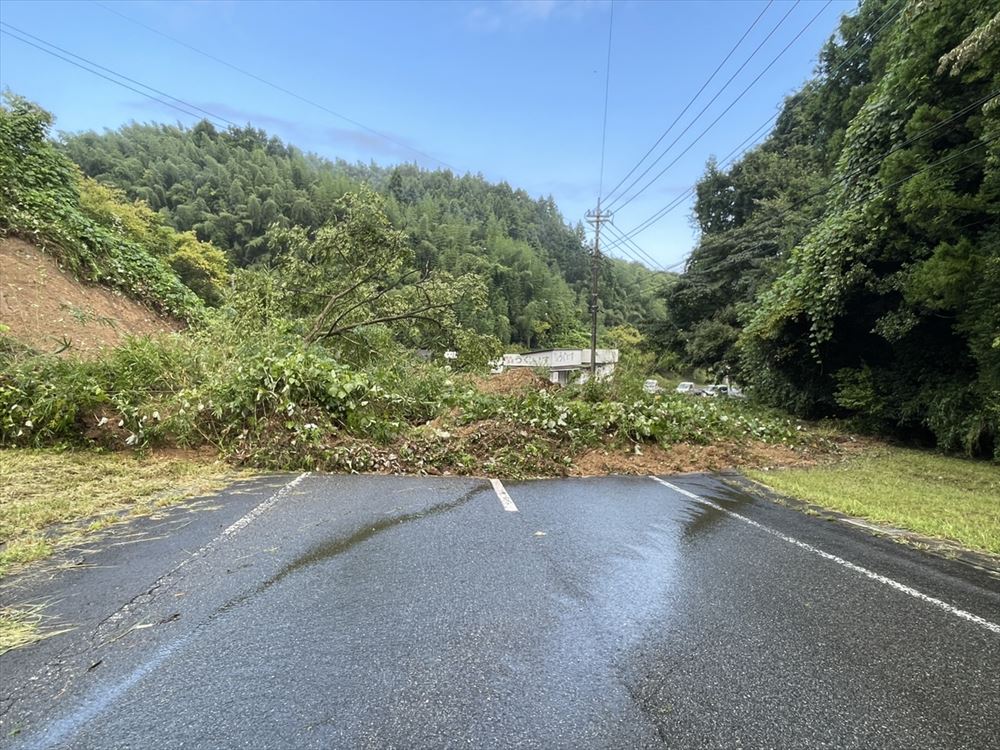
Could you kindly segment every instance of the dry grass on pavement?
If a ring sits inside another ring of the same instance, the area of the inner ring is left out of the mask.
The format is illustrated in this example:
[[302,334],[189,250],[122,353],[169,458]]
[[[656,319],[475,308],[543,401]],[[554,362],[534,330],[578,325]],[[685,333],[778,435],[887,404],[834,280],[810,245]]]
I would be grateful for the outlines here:
[[[139,456],[125,453],[12,449],[0,451],[0,576],[11,566],[43,558],[59,547],[79,541],[83,535],[184,499],[218,490],[236,475],[233,469],[208,457],[194,453]],[[83,527],[61,527],[83,519],[94,519]]]
[[0,608],[0,656],[13,649],[21,647],[45,638],[66,632],[69,628],[51,629],[42,629],[42,623],[44,616],[43,607],[39,605],[13,608],[12,607]]
[[[201,454],[180,452],[145,456],[122,453],[10,449],[0,451],[0,577],[23,565],[46,557],[59,549],[84,541],[89,535],[135,517],[152,513],[164,506],[221,489],[239,474],[230,467]],[[40,606],[11,606],[0,608],[0,654],[59,632],[43,626],[44,612]]]

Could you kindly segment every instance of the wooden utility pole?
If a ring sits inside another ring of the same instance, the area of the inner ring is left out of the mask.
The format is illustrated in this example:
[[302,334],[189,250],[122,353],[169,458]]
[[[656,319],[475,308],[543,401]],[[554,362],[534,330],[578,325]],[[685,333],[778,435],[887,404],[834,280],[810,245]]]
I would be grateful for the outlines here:
[[609,212],[601,212],[600,200],[598,200],[597,208],[586,212],[586,221],[595,226],[595,237],[591,263],[591,293],[590,304],[591,326],[591,351],[590,370],[592,379],[596,379],[597,322],[598,300],[598,280],[600,256],[600,243],[601,223],[612,220],[613,214]]

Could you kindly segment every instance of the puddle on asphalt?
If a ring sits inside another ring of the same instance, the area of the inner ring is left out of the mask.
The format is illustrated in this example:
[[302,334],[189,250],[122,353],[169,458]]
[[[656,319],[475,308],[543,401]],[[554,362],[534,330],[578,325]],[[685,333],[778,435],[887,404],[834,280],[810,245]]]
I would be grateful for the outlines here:
[[[684,483],[683,488],[694,493],[727,509],[736,510],[752,502],[754,498],[745,492],[713,478],[693,478],[693,480]],[[682,537],[687,540],[706,532],[728,518],[724,512],[693,500],[689,509],[690,517],[683,527]]]
[[728,518],[723,512],[705,505],[698,504],[698,507],[692,509],[691,518],[683,527],[682,536],[685,540],[689,540],[712,529],[721,522]]
[[753,496],[744,491],[725,482],[726,480],[708,476],[710,477],[694,477],[680,485],[685,489],[699,495],[707,500],[711,500],[727,508],[735,510],[754,501]]
[[[669,506],[669,519],[648,525],[641,536],[615,550],[606,564],[582,586],[588,595],[585,603],[559,600],[563,610],[559,628],[553,634],[554,648],[561,659],[566,655],[557,650],[562,638],[574,643],[589,638],[606,656],[641,653],[643,642],[659,637],[673,617],[685,592],[684,580],[690,575],[690,552],[688,545],[721,527],[732,519],[723,511],[703,503],[676,496],[677,502]],[[679,486],[727,509],[737,509],[753,501],[753,497],[710,477],[701,478],[689,477]]]
[[237,607],[287,577],[298,571],[338,556],[382,532],[390,528],[448,512],[465,504],[474,496],[485,489],[483,486],[475,486],[459,497],[415,512],[381,518],[349,535],[326,541],[312,547],[304,553],[287,564],[272,576],[256,586],[251,591],[228,602],[217,611],[221,613]]

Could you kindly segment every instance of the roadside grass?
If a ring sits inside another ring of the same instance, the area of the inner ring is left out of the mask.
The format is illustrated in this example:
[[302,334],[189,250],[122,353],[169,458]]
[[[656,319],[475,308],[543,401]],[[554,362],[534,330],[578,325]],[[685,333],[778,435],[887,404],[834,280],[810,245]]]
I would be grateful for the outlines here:
[[[118,523],[155,512],[158,508],[220,489],[242,473],[214,459],[194,453],[138,456],[130,453],[103,453],[81,450],[76,451],[7,449],[0,451],[0,578],[24,564],[43,559],[58,550],[84,541],[88,536]],[[42,605],[0,606],[0,654],[66,631],[45,627]]]
[[[8,449],[0,451],[0,578],[16,566],[44,558],[58,549],[80,542],[89,534],[129,519],[154,512],[157,508],[220,489],[240,473],[215,459],[194,453],[154,454],[143,456],[127,453],[101,453],[83,450],[75,451]],[[79,524],[83,519],[92,519],[89,523]]]
[[1000,464],[952,457],[917,450],[880,446],[865,454],[832,465],[747,472],[750,477],[784,494],[860,518],[955,542],[969,549],[1000,554]]

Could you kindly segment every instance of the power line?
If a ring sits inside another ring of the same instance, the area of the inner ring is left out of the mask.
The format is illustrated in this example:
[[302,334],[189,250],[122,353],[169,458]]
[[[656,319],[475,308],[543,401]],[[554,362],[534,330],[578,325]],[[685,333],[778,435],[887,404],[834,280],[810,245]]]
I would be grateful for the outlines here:
[[599,187],[596,211],[587,211],[585,219],[595,225],[595,237],[591,265],[591,296],[590,303],[591,327],[590,377],[596,379],[597,367],[596,356],[597,338],[598,285],[599,281],[598,268],[600,260],[600,235],[602,223],[611,220],[612,216],[607,212],[602,212],[600,195],[603,188],[608,105],[614,8],[614,0],[612,0],[610,8],[604,99]]
[[627,237],[610,222],[606,225],[612,234],[621,243],[617,246],[627,253],[629,247],[633,252],[629,254],[639,262],[645,265],[649,265],[655,270],[662,270],[660,264],[648,253],[630,238]]
[[[191,110],[196,110],[201,112],[220,123],[236,124],[220,116],[216,115],[147,85],[92,62],[84,58],[68,52],[68,54],[100,69],[105,70],[123,80],[118,80],[60,54],[4,29],[0,29],[1,33],[99,77],[122,87],[172,108],[194,118],[202,117]],[[129,81],[171,99],[175,104],[122,82]],[[16,28],[1,21],[0,23],[11,28]],[[27,35],[35,39],[39,38],[31,35]],[[44,44],[50,43],[38,39]],[[62,49],[51,45],[55,49]]]
[[624,246],[621,246],[615,251],[622,254],[616,255],[609,252],[602,254],[601,262],[605,263],[612,260],[633,264],[638,264],[647,269],[649,263]]
[[[996,90],[972,102],[945,119],[923,130],[904,141],[895,145],[885,152],[865,162],[850,172],[836,179],[826,187],[815,191],[799,199],[785,210],[790,211],[795,209],[807,202],[828,192],[837,186],[845,183],[862,174],[891,155],[912,144],[942,127],[956,120],[963,115],[986,104],[993,99],[1000,97],[1000,90]],[[685,200],[688,195],[694,192],[696,188],[689,188],[686,192],[641,225],[625,235],[631,238],[642,231]]]
[[666,284],[675,277],[667,271],[649,269],[646,263],[626,251],[628,257],[620,257],[609,253],[602,255],[601,261],[610,267],[612,261],[617,261],[625,263],[640,263],[647,272],[646,276],[632,280],[627,283],[628,288],[643,294],[653,290],[653,285],[661,283]]
[[[635,284],[635,288],[641,293],[652,291],[654,285],[660,283],[667,284],[670,278],[673,278],[672,269],[684,264],[687,260],[683,260],[677,263],[664,267],[660,264],[654,262],[653,274],[645,279],[641,279]],[[630,258],[644,265],[649,265],[646,261],[629,251],[625,244],[631,243],[633,248],[652,260],[649,255],[633,242],[627,238],[612,224],[607,224],[608,229],[620,240],[617,248],[628,254]]]
[[696,192],[696,186],[692,186],[687,189],[680,195],[673,199],[664,207],[658,210],[658,212],[638,226],[626,233],[630,237],[634,237],[647,229],[666,215],[681,205],[691,196]]
[[690,255],[672,264],[663,267],[661,272],[666,274],[673,275],[680,273],[677,269],[678,269],[687,264],[690,259]]
[[655,264],[655,261],[649,256],[633,241],[624,237],[623,233],[619,230],[610,221],[605,225],[609,232],[616,237],[622,238],[623,252],[631,248],[633,256],[638,255],[636,259],[645,264]]
[[[821,8],[777,55],[771,61],[709,125],[679,154],[655,176],[636,192],[622,203],[618,204],[616,210],[620,210],[633,201],[659,179],[674,165],[716,124],[722,119],[763,76],[805,32],[832,3],[832,0],[828,0]],[[617,201],[612,201],[613,208]]]
[[[930,163],[913,173],[886,185],[871,190],[851,200],[848,205],[858,204],[880,195],[928,171],[933,168],[949,162],[962,156],[980,147],[985,146],[994,141],[1000,140],[1000,134],[984,140],[980,139],[966,148]],[[738,254],[740,258],[728,257],[723,259],[717,263],[709,266],[709,269],[737,262],[748,256],[749,250]],[[959,173],[978,165],[975,162],[959,168],[955,174]],[[772,223],[783,217],[779,215],[772,218]],[[766,226],[760,226],[755,229],[762,230],[770,228]],[[789,211],[793,208],[790,207],[784,211]]]
[[[859,202],[876,196],[902,184],[907,181],[916,177],[935,167],[948,162],[982,146],[985,146],[995,141],[1000,140],[1000,134],[984,140],[980,138],[974,143],[961,151],[948,156],[926,165],[912,174],[908,176],[876,189],[856,199],[855,202]],[[977,165],[976,164],[969,164],[959,170],[960,172]]]
[[[897,0],[891,4],[859,35],[861,39],[850,54],[839,63],[833,70],[826,74],[827,78],[834,76],[868,44],[873,41],[905,11],[905,4],[887,21],[872,33],[873,29],[880,24],[885,17],[905,0]],[[647,229],[680,205],[696,191],[696,185],[689,188],[681,195],[674,199],[666,206],[660,209],[627,233],[631,238]],[[780,109],[756,129],[746,138],[726,155],[720,163],[723,168],[755,146],[758,135],[781,115]]]
[[894,146],[884,153],[864,163],[847,174],[837,179],[829,186],[805,196],[789,206],[787,210],[791,211],[812,199],[828,192],[838,185],[844,184],[850,180],[862,174],[891,155],[947,124],[955,120],[962,115],[987,103],[991,100],[1000,96],[1000,89],[987,95],[966,106],[946,119],[926,129],[906,140]]
[[[871,190],[850,200],[848,206],[862,203],[880,195],[934,168],[952,161],[970,152],[1000,139],[1000,133],[987,139],[976,139],[976,142],[963,149],[928,164],[907,176]],[[748,250],[722,259],[718,262],[710,265],[703,271],[714,269],[726,265],[731,265],[750,256]],[[791,210],[795,206],[790,206],[769,220],[771,225],[784,218],[784,214]],[[958,169],[956,174],[976,166],[976,163],[971,163]],[[765,230],[771,227],[762,225],[754,228],[756,230]],[[831,186],[827,190],[831,189],[835,186]]]
[[603,190],[603,183],[605,159],[608,107],[609,97],[610,75],[612,40],[614,9],[614,2],[612,0],[610,12],[607,49],[606,72],[602,134],[600,172],[598,196],[600,196]]
[[96,5],[108,12],[186,48],[261,83],[364,130],[386,141],[443,166],[455,172],[459,171],[446,162],[375,129],[359,121],[335,111],[318,102],[271,81],[215,55],[205,51],[116,10],[97,0],[90,0]]
[[[875,197],[916,177],[936,167],[958,158],[978,148],[1000,140],[1000,134],[985,140],[978,140],[967,148],[937,160],[927,165],[913,173],[891,183],[874,189],[852,200],[851,204],[858,204]],[[703,273],[727,266],[732,266],[751,257],[749,249],[726,257],[699,270]],[[976,162],[959,168],[956,174],[976,166]],[[980,223],[980,219],[957,228],[961,230]],[[775,216],[772,221],[778,220],[782,216]],[[757,227],[757,229],[765,229],[768,227]]]
[[[642,164],[670,132],[701,95],[733,54],[743,42],[771,6],[774,0],[768,0],[767,4],[746,30],[729,52],[716,67],[702,85],[698,91],[688,102],[673,121],[660,135],[649,149],[633,166],[628,172],[607,194],[603,199],[610,201],[616,190],[621,187],[624,183]],[[785,21],[798,4],[798,0],[768,33],[757,47],[736,71],[722,86],[705,106],[664,151],[642,174],[637,177],[636,181],[641,180],[653,167],[673,146],[688,130],[722,94],[733,80],[745,68],[764,45]],[[635,182],[625,189],[627,193]]]
[[[833,70],[826,74],[827,79],[834,76],[861,51],[869,42],[874,40],[879,34],[899,17],[905,9],[905,5],[869,37],[869,33],[897,6],[905,0],[897,0],[890,4],[882,14],[860,34],[861,40],[850,54],[839,63]],[[732,154],[741,149],[746,144],[752,141],[781,115],[781,109],[772,115],[729,153],[724,160],[729,158]],[[754,146],[752,144],[742,151],[748,150]]]

